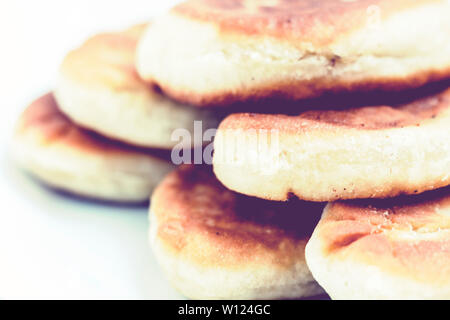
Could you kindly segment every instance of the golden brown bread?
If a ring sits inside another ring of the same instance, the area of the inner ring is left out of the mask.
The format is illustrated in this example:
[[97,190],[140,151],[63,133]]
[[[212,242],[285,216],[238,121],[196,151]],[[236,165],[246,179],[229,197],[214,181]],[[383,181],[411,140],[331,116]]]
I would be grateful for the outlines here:
[[321,221],[317,227],[311,240],[307,247],[307,257],[308,263],[315,277],[333,298],[340,299],[409,299],[448,299],[450,295],[449,285],[450,280],[450,190],[448,187],[419,195],[385,200],[364,200],[332,203],[327,206]]
[[166,149],[170,149],[179,143],[170,137],[175,129],[186,129],[193,133],[194,121],[202,121],[204,128],[216,128],[217,120],[214,114],[196,109],[173,101],[163,95],[155,88],[143,82],[135,70],[135,51],[138,39],[147,25],[139,25],[121,32],[112,32],[95,35],[79,47],[68,54],[61,65],[55,95],[61,110],[79,125],[97,132],[105,136],[139,146]]
[[118,143],[95,134],[73,124],[73,122],[59,110],[55,100],[53,94],[49,93],[31,103],[29,107],[25,109],[18,122],[16,128],[17,135],[25,136],[29,135],[39,141],[44,145],[50,145],[53,143],[62,143],[69,147],[77,148],[86,152],[100,152],[120,154],[126,154],[132,150],[135,151],[139,149],[127,145]]
[[439,0],[359,0],[355,1],[317,0],[303,0],[299,1],[283,0],[238,0],[193,0],[184,2],[173,8],[173,12],[197,20],[207,22],[214,22],[222,33],[232,32],[254,36],[271,36],[285,40],[295,42],[297,46],[308,45],[324,46],[337,41],[355,30],[364,26],[367,22],[367,11],[370,6],[377,6],[381,14],[380,18],[386,18],[403,10],[417,8],[424,4],[439,3]]
[[151,83],[156,83],[169,95],[181,101],[201,106],[228,105],[234,102],[276,97],[296,100],[320,95],[325,92],[362,91],[377,89],[396,90],[420,86],[427,82],[450,77],[450,23],[448,19],[450,4],[445,0],[368,0],[350,1],[328,0],[306,1],[270,0],[265,1],[249,0],[190,0],[176,6],[166,15],[156,20],[153,26],[143,36],[138,47],[137,68],[142,78]]
[[269,115],[265,114],[233,114],[226,118],[221,124],[221,129],[245,129],[267,130],[278,129],[293,133],[301,133],[309,129],[306,127],[317,128],[327,128],[336,127],[351,128],[365,130],[376,130],[401,128],[409,126],[418,126],[425,121],[443,117],[447,115],[450,105],[450,89],[447,89],[442,92],[401,105],[389,106],[385,105],[356,108],[341,110],[333,110],[307,111],[297,116],[292,116],[276,114]]
[[376,106],[342,110],[309,111],[297,116],[252,114],[234,114],[226,118],[220,125],[215,141],[214,170],[219,180],[232,190],[249,195],[272,200],[286,200],[291,194],[310,201],[329,201],[341,199],[392,197],[401,194],[413,194],[450,185],[450,88],[433,95],[398,106]]
[[315,286],[304,264],[304,247],[324,205],[297,201],[286,203],[277,203],[239,195],[224,188],[215,178],[211,170],[200,166],[183,166],[168,175],[156,190],[151,201],[151,229],[150,236],[154,252],[172,284],[188,297],[213,299],[214,298],[237,299],[299,297],[317,294],[321,291]]
[[65,115],[60,112],[52,94],[47,94],[32,103],[23,113],[17,123],[12,144],[12,150],[14,158],[18,164],[50,186],[87,197],[122,202],[140,202],[147,201],[153,189],[162,177],[174,167],[163,152],[133,147],[107,139],[96,134],[76,126]]

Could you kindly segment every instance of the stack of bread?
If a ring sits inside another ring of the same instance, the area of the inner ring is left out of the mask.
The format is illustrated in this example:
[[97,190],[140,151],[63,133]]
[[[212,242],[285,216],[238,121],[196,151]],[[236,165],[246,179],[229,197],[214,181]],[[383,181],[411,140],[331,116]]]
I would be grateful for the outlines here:
[[[162,178],[150,200],[150,240],[153,253],[173,286],[190,299],[273,299],[313,297],[325,292],[334,299],[450,299],[450,81],[450,0],[188,0],[146,26],[139,26],[123,32],[96,36],[65,58],[55,93],[41,98],[26,110],[17,128],[15,154],[24,167],[51,185],[84,195],[118,201],[144,200]],[[175,147],[170,134],[179,127],[193,131],[194,120],[203,121],[203,128],[214,128],[216,119],[225,112],[231,113],[220,123],[215,137],[213,166],[186,164],[163,176],[173,168],[161,150]]]
[[[17,124],[12,145],[12,154],[18,163],[42,181],[54,188],[85,197],[107,201],[132,203],[147,202],[154,188],[166,174],[174,168],[171,159],[171,149],[181,144],[171,137],[174,130],[183,129],[194,132],[194,121],[201,121],[206,128],[216,128],[218,121],[218,115],[173,101],[161,94],[158,89],[147,84],[138,76],[135,67],[136,44],[148,25],[138,25],[124,31],[99,34],[89,39],[80,47],[68,54],[61,65],[55,90],[34,101],[23,113]],[[186,148],[202,147],[191,143]]]

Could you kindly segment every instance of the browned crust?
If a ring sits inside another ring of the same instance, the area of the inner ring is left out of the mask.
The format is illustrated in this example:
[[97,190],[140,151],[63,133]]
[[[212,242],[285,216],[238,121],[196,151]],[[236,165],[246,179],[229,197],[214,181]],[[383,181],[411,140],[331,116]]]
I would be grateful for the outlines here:
[[376,266],[389,273],[404,277],[409,277],[429,284],[448,285],[450,281],[450,218],[447,214],[450,210],[450,188],[428,192],[418,196],[384,200],[372,200],[341,202],[330,204],[324,217],[317,228],[318,235],[323,245],[323,254],[333,259],[358,261],[371,266]]
[[367,93],[376,90],[383,94],[416,88],[418,88],[428,83],[436,82],[450,78],[450,67],[446,67],[438,70],[428,70],[416,73],[407,77],[396,77],[376,78],[354,81],[343,81],[320,79],[316,79],[313,81],[288,81],[276,83],[270,83],[266,86],[262,86],[245,90],[221,91],[205,93],[196,93],[195,91],[179,89],[168,84],[151,81],[152,85],[157,85],[164,94],[178,101],[198,107],[229,107],[237,103],[246,102],[250,103],[263,102],[267,99],[278,99],[288,101],[315,98],[319,97],[324,94],[334,94],[338,95],[352,93]]
[[225,130],[229,129],[234,130],[280,130],[281,132],[300,133],[310,130],[331,130],[338,127],[351,128],[362,130],[377,130],[397,128],[401,128],[409,126],[419,126],[425,121],[434,120],[438,121],[445,111],[450,110],[450,89],[447,89],[442,92],[397,106],[374,106],[344,110],[309,111],[297,116],[254,114],[247,113],[230,115],[220,125],[219,130]]
[[435,3],[439,0],[366,0],[350,1],[328,0],[304,0],[300,1],[280,0],[275,1],[271,0],[189,0],[175,7],[173,12],[198,21],[209,22],[219,27],[222,32],[243,34],[255,36],[259,35],[270,36],[293,42],[299,44],[298,39],[303,43],[321,46],[327,45],[367,24],[367,11],[370,6],[378,6],[381,19],[385,19],[393,14],[425,4]]
[[[132,27],[122,32],[116,32],[104,33],[93,36],[77,49],[70,52],[64,60],[61,66],[61,72],[70,79],[79,83],[90,86],[96,86],[101,85],[123,90],[146,86],[144,82],[139,77],[135,68],[135,53],[138,40],[148,26],[144,24],[140,24]],[[151,86],[147,89],[151,90]]]
[[140,148],[131,146],[105,138],[97,134],[77,126],[66,116],[59,110],[53,94],[49,93],[33,101],[30,105],[22,114],[16,127],[16,136],[23,137],[30,137],[34,139],[38,139],[41,144],[46,145],[50,145],[55,143],[86,152],[108,154],[123,154],[130,155],[136,153],[160,157],[164,159],[169,159],[168,152]]
[[304,247],[320,215],[323,205],[298,201],[288,203],[274,202],[243,196],[228,190],[218,182],[210,168],[198,166],[183,166],[174,172],[168,175],[153,194],[151,210],[158,223],[157,237],[169,251],[198,265],[234,268],[253,262],[262,262],[283,267],[290,267],[296,262],[304,259]]
[[[246,39],[252,39],[252,43],[259,39],[262,45],[269,39],[292,48],[296,48],[308,55],[316,55],[328,61],[323,70],[340,69],[339,63],[347,64],[346,57],[340,57],[333,48],[337,45],[343,44],[355,33],[366,30],[370,18],[370,8],[376,5],[380,23],[388,21],[396,14],[418,10],[431,4],[443,4],[443,0],[360,0],[356,1],[324,0],[294,1],[284,0],[189,0],[175,7],[170,14],[175,19],[194,22],[200,25],[204,24],[218,28],[217,43],[246,43]],[[233,79],[236,83],[226,88],[201,86],[196,89],[185,82],[175,85],[168,79],[148,71],[142,71],[146,81],[154,83],[160,87],[164,93],[178,101],[200,107],[229,106],[234,103],[259,101],[269,98],[296,100],[318,97],[325,93],[366,92],[373,90],[395,91],[420,87],[426,83],[450,78],[450,67],[443,63],[436,67],[410,68],[402,74],[380,75],[368,75],[322,76],[306,79],[299,79],[294,76],[290,79],[249,79],[246,83],[242,83],[242,79]],[[376,58],[378,53],[369,54]]]

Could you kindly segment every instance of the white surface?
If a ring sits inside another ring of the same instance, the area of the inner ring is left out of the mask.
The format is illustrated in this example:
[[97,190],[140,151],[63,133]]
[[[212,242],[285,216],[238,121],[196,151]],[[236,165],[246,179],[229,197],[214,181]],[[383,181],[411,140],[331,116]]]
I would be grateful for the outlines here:
[[1,99],[0,118],[0,216],[0,298],[19,298],[94,299],[101,298],[124,299],[177,299],[182,297],[169,287],[152,256],[147,242],[147,208],[132,208],[103,205],[86,202],[57,194],[43,187],[14,167],[7,158],[7,144],[15,121],[21,110],[33,99],[52,88],[58,66],[67,51],[81,43],[88,36],[99,31],[120,29],[130,25],[148,20],[171,6],[175,1],[128,0],[124,1],[86,0],[72,0],[58,1],[0,0],[0,95]]

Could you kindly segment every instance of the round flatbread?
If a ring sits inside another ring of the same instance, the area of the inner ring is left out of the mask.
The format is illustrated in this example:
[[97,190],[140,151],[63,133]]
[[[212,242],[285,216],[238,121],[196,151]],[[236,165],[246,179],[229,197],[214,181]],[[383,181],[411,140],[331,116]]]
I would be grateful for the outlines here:
[[33,102],[24,112],[18,122],[12,143],[12,154],[17,163],[44,183],[56,188],[75,194],[96,199],[120,202],[143,202],[148,200],[153,189],[167,173],[174,168],[169,159],[165,160],[161,153],[132,147],[106,139],[93,133],[78,127],[59,111],[52,94],[48,94]]
[[[141,25],[122,32],[105,33],[97,35],[88,40],[79,48],[69,53],[62,63],[55,91],[55,96],[62,111],[79,125],[97,132],[105,136],[131,144],[139,146],[166,149],[170,149],[179,144],[177,137],[172,138],[173,132],[177,129],[184,129],[193,134],[194,129],[194,121],[201,121],[203,130],[216,127],[218,122],[214,114],[172,101],[164,96],[155,88],[143,82],[136,73],[134,66],[135,58],[135,50],[138,39],[146,26]],[[194,141],[185,143],[186,147],[198,146]]]
[[304,249],[309,236],[317,221],[323,208],[323,205],[298,201],[287,203],[277,203],[239,195],[228,190],[219,183],[210,169],[199,166],[183,166],[168,175],[156,190],[151,200],[150,217],[150,239],[154,254],[165,272],[171,284],[187,297],[199,299],[265,299],[298,298],[316,295],[322,292],[313,279],[305,263]]
[[386,200],[364,200],[332,203],[328,205],[306,248],[306,256],[308,264],[315,278],[333,299],[450,299],[450,188],[445,188],[420,195]]
[[450,2],[446,0],[361,0],[357,1],[313,0],[293,1],[285,0],[189,0],[173,8],[169,13],[154,21],[139,43],[137,59],[137,69],[142,78],[149,82],[158,84],[164,92],[180,101],[187,102],[200,106],[227,105],[239,101],[257,100],[270,97],[275,97],[295,100],[320,95],[326,92],[364,91],[376,89],[395,90],[419,86],[427,82],[450,77]]
[[244,194],[272,200],[286,200],[293,195],[305,200],[316,201],[329,201],[344,199],[393,197],[402,194],[415,194],[450,185],[450,141],[449,137],[450,119],[450,89],[400,105],[363,107],[351,109],[310,111],[297,116],[252,114],[233,114],[222,122],[217,133],[214,145],[214,171],[219,180],[230,189]]

